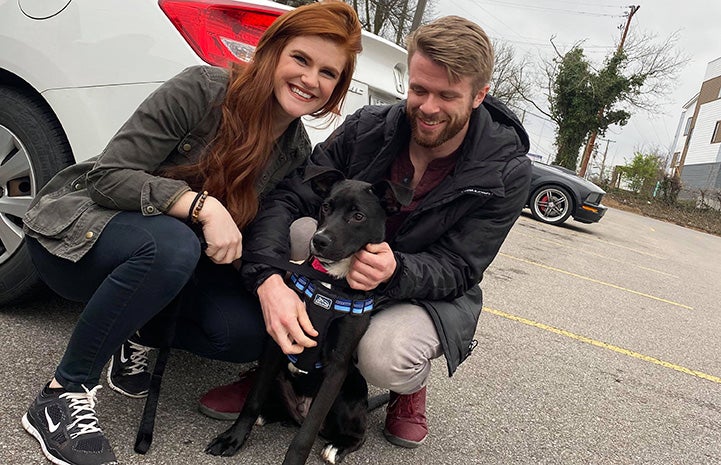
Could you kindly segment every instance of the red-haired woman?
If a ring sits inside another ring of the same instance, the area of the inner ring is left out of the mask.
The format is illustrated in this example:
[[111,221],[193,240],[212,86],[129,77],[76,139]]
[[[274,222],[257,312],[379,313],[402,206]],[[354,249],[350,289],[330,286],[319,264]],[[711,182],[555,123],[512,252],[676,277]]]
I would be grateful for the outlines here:
[[[95,417],[95,402],[101,370],[111,357],[119,364],[133,363],[133,348],[153,334],[151,320],[165,308],[185,285],[183,310],[179,318],[174,345],[208,357],[239,362],[257,359],[267,333],[256,297],[244,292],[232,263],[241,257],[242,230],[255,216],[260,198],[303,163],[312,148],[299,117],[306,115],[324,116],[338,108],[349,86],[361,44],[361,28],[354,10],[342,2],[329,1],[301,7],[279,17],[263,35],[250,64],[228,70],[205,66],[191,67],[165,83],[142,103],[98,157],[63,170],[42,189],[24,218],[28,248],[43,280],[62,297],[86,303],[52,380],[43,388],[23,418],[23,427],[39,441],[45,456],[55,463],[77,465],[114,464],[117,460]],[[208,248],[203,251],[194,228],[201,231]],[[129,392],[148,382],[127,385]]]

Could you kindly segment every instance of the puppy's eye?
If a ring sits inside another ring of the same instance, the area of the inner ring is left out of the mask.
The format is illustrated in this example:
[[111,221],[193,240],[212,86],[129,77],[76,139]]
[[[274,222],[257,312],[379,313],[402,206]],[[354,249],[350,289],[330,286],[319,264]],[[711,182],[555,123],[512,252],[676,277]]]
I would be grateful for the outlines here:
[[365,220],[366,216],[366,215],[360,212],[355,212],[353,215],[353,220],[357,222],[361,222]]
[[328,214],[330,210],[330,205],[327,203],[323,203],[321,206],[320,210],[322,214]]

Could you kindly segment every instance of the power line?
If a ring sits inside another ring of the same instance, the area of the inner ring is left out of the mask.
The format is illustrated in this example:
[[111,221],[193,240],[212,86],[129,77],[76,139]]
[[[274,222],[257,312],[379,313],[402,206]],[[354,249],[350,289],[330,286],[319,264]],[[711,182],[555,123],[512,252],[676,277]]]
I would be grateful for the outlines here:
[[495,0],[476,0],[476,2],[491,3],[499,5],[510,6],[517,8],[526,9],[537,11],[544,11],[567,14],[578,15],[584,15],[598,17],[623,17],[623,14],[614,14],[566,9],[558,8],[544,7],[537,5],[531,5]]
[[[551,43],[535,42],[528,41],[528,38],[521,35],[497,16],[492,13],[485,8],[479,5],[476,5],[489,16],[497,21],[507,28],[511,32],[523,40],[503,38],[497,35],[493,37],[491,37],[499,40],[538,47],[551,47]],[[584,51],[588,51],[590,53],[604,53],[611,49],[615,48],[615,46],[588,45],[583,47]],[[470,14],[470,12],[456,4],[457,7]],[[483,24],[484,29],[490,29],[487,24]],[[565,45],[566,47],[570,47],[569,45]],[[595,50],[589,50],[591,49],[597,49]]]
[[[514,27],[509,25],[492,12],[479,3],[490,3],[495,2],[500,4],[513,5],[522,5],[509,2],[502,2],[498,0],[468,0],[468,3],[474,5],[485,13],[489,17],[501,24],[505,28],[502,34],[500,33],[486,21],[476,21],[488,32],[493,32],[492,38],[517,44],[535,47],[541,47],[548,48],[553,46],[550,43],[536,39],[526,37],[517,32]],[[589,53],[606,53],[610,50],[614,49],[616,45],[587,45],[582,48]],[[472,18],[476,17],[477,13],[470,10],[463,5],[464,2],[454,2],[453,6],[465,13],[466,17]],[[509,32],[518,38],[510,38],[504,37]],[[605,15],[608,16],[623,17],[623,15]],[[558,44],[562,47],[570,47],[570,45]],[[547,10],[552,11],[556,9],[545,8]]]
[[579,2],[575,0],[552,0],[556,3],[566,3],[571,4],[574,6],[590,6],[602,8],[624,8],[626,5],[612,4],[599,4],[591,2],[592,3],[586,2]]
[[[526,45],[541,47],[552,47],[552,44],[549,42],[535,42],[528,40],[517,40],[505,38],[497,36],[492,36],[491,38],[503,41]],[[590,53],[598,53],[607,52],[611,50],[615,50],[616,46],[614,45],[582,45],[583,51]],[[564,48],[570,48],[573,44],[557,44],[557,47]]]
[[479,5],[477,5],[480,9],[486,12],[486,14],[490,16],[495,19],[503,25],[511,32],[517,36],[523,38],[519,33],[514,30],[514,28],[508,25],[503,21],[489,11],[485,8]]
[[[461,2],[456,2],[455,4],[454,2],[454,7],[459,9],[461,10],[465,13],[467,18],[474,18],[475,14],[464,7],[462,6]],[[476,21],[486,32],[495,30],[491,27],[486,23],[481,23],[480,21]],[[502,39],[505,40],[507,39]]]
[[514,109],[518,111],[524,112],[524,114],[533,116],[537,118],[551,123],[555,125],[556,123],[551,119],[544,115],[540,115],[532,112],[524,108],[522,108],[518,106],[511,103],[506,103],[507,106]]

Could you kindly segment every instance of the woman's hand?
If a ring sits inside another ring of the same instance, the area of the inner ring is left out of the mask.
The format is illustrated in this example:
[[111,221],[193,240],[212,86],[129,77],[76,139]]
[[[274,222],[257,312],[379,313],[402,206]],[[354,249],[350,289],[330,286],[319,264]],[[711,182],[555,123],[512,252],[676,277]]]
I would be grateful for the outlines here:
[[318,344],[309,337],[315,337],[319,334],[313,327],[307,314],[305,305],[294,291],[287,286],[280,275],[274,273],[259,286],[257,291],[262,309],[267,331],[285,354],[299,354],[305,349]]
[[225,207],[214,197],[208,196],[199,214],[198,219],[202,227],[204,238],[207,245],[206,254],[214,263],[221,264],[228,264],[241,257],[242,253],[242,235],[232,217]]
[[393,275],[396,269],[397,265],[394,253],[387,242],[383,242],[378,244],[368,244],[362,249],[354,254],[349,272],[346,279],[351,288],[366,291],[372,290],[382,283],[387,282]]
[[[242,235],[227,209],[214,197],[208,195],[198,216],[198,220],[202,227],[204,238],[207,244],[206,254],[214,263],[225,264],[231,263],[241,257],[242,251]],[[195,192],[189,191],[181,195],[166,213],[187,222],[190,207],[197,195]]]

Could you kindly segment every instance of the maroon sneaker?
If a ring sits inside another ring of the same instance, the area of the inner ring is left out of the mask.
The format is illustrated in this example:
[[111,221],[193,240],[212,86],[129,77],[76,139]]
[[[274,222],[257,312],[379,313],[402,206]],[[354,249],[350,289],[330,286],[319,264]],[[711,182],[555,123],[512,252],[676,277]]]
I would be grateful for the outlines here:
[[256,377],[256,370],[254,369],[240,374],[240,379],[230,384],[217,387],[210,390],[202,396],[199,402],[199,411],[209,417],[221,420],[235,420],[238,416],[253,385]]
[[426,405],[426,387],[412,394],[406,395],[401,395],[391,391],[389,404],[388,404],[385,424],[384,435],[389,442],[398,446],[409,448],[415,448],[421,445],[427,437],[428,431],[427,420],[425,415]]

